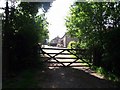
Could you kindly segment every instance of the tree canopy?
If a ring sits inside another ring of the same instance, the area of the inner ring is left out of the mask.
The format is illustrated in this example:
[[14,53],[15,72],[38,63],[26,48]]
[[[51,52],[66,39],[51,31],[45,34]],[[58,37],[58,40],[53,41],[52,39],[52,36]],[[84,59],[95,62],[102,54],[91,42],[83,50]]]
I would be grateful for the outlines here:
[[120,65],[119,67],[120,61],[120,44],[120,22],[120,2],[76,2],[75,4],[70,7],[70,16],[69,14],[66,18],[66,25],[68,33],[73,37],[77,37],[79,40],[79,47],[82,48],[81,45],[84,44],[86,49],[90,49],[88,50],[93,52],[88,52],[92,54],[93,56],[93,65],[101,67],[103,67],[109,71],[107,72],[110,72],[120,75],[119,68],[120,70]]

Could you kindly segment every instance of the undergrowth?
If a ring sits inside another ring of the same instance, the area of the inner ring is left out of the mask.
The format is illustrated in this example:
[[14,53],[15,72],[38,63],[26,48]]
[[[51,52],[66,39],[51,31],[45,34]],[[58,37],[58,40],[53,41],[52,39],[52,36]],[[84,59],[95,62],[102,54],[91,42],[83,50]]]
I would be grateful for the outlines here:
[[120,82],[120,77],[119,77],[114,74],[109,72],[102,67],[91,66],[91,70],[92,69],[98,73],[104,76],[105,79],[110,80],[114,82]]

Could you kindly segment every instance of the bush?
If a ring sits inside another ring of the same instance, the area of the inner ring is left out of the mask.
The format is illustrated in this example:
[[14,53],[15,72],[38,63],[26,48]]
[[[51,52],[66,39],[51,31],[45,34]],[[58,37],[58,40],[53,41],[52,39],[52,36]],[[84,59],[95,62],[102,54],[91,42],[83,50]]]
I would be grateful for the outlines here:
[[76,46],[76,42],[74,41],[70,41],[67,47],[69,49],[73,49],[74,48],[75,50]]

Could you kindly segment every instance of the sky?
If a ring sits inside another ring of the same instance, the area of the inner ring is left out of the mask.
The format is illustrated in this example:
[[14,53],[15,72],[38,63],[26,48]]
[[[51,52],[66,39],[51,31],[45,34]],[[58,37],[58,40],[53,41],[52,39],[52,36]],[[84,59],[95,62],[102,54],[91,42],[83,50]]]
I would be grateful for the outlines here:
[[[5,0],[0,0],[0,8],[3,7],[5,7]],[[4,12],[1,8],[0,11],[0,12]]]
[[56,0],[52,3],[51,7],[46,14],[47,20],[49,23],[49,28],[48,26],[49,34],[49,40],[51,40],[57,36],[61,37],[65,34],[66,30],[65,23],[65,19],[69,11],[69,8],[73,1],[74,0]]
[[[0,0],[0,8],[4,8],[6,5],[6,0]],[[12,5],[10,1],[8,0],[8,4],[9,2],[8,6],[11,6]],[[2,9],[0,9],[0,13],[4,12],[4,10]],[[17,2],[16,4],[15,2],[15,6],[16,6],[21,2]],[[11,0],[13,1],[15,0]]]

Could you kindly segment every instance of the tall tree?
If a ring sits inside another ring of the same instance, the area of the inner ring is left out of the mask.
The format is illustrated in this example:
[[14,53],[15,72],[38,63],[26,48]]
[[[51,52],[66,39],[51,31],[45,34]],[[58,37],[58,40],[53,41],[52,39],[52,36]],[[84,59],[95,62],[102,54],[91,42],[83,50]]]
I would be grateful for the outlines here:
[[[81,47],[82,49],[81,44],[85,43],[86,46],[83,48],[86,48],[90,50],[91,51],[92,49],[92,52],[88,52],[92,54],[93,56],[93,65],[105,67],[108,71],[113,72],[118,74],[119,73],[120,75],[120,73],[118,70],[120,62],[119,60],[120,58],[119,56],[120,52],[119,46],[120,42],[119,42],[118,38],[120,38],[120,17],[120,2],[98,2],[77,2],[71,7],[70,11],[70,15],[66,17],[66,26],[69,34],[74,37],[78,37],[79,41],[80,49]],[[110,64],[105,64],[108,63]]]

